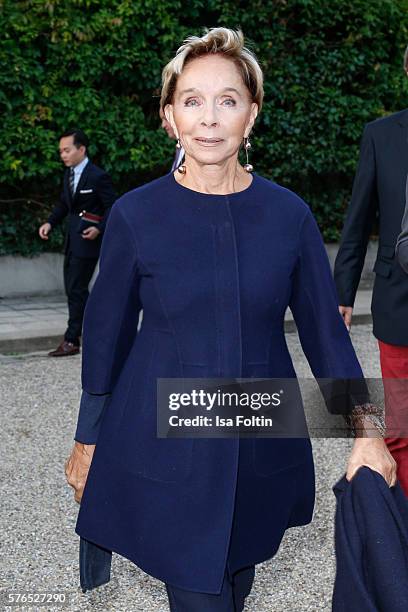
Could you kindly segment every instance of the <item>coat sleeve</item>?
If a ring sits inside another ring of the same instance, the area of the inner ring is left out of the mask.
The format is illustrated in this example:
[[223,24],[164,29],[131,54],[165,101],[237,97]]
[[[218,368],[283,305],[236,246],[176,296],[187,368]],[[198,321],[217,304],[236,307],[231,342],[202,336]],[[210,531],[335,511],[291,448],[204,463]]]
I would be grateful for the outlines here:
[[140,279],[137,248],[133,232],[121,209],[121,199],[113,205],[109,217],[101,248],[99,273],[87,302],[84,315],[82,370],[82,388],[90,394],[101,394],[111,393],[132,346],[137,332],[140,311],[142,307],[139,295]]
[[378,202],[376,184],[376,169],[374,145],[369,124],[364,131],[361,144],[359,161],[353,187],[351,199],[347,213],[342,235],[340,246],[335,263],[334,276],[338,297],[338,304],[345,306],[353,306],[364,263],[370,233],[378,208]]
[[83,390],[82,392],[76,430],[74,437],[75,441],[85,444],[96,444],[98,439],[99,431],[104,411],[110,400],[111,394],[107,394],[99,395],[91,394]]
[[329,262],[320,232],[312,213],[308,208],[300,229],[298,257],[292,278],[292,292],[289,304],[297,327],[302,348],[325,399],[329,411],[348,415],[353,406],[368,403],[369,397],[362,370],[353,347],[346,327],[338,309],[337,297]]
[[60,223],[65,218],[69,211],[69,208],[67,203],[63,192],[61,192],[60,199],[59,203],[55,206],[53,210],[49,216],[47,221],[54,227]]
[[137,334],[139,315],[142,307],[139,295],[139,285],[140,279],[136,244],[132,231],[121,210],[120,201],[113,205],[107,224],[101,249],[99,273],[86,305],[83,328],[82,377],[82,392],[75,436],[74,440],[87,444],[96,444],[103,413]]

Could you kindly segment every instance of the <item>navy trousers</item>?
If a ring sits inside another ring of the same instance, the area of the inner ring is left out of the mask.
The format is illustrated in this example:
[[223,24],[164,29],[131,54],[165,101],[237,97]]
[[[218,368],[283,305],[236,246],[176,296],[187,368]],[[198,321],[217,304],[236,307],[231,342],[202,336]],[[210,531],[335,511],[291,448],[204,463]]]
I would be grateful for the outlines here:
[[79,345],[79,339],[82,334],[82,329],[85,306],[89,295],[88,286],[93,275],[98,259],[99,258],[80,258],[75,256],[70,252],[65,255],[64,264],[64,279],[65,291],[68,298],[68,304],[69,316],[68,325],[64,335],[66,341]]
[[213,594],[194,592],[185,590],[166,584],[166,588],[171,612],[242,612],[244,608],[244,601],[251,591],[255,573],[255,566],[253,565],[239,570],[233,574],[229,573],[228,564],[225,574],[220,594]]

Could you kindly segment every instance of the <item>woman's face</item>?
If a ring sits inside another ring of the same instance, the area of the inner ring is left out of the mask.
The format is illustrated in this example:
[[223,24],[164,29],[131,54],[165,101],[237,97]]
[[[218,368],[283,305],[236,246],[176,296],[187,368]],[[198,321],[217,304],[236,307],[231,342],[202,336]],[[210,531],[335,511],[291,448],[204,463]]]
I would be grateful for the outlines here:
[[237,155],[243,138],[248,136],[256,117],[258,109],[257,104],[252,102],[248,91],[234,62],[230,59],[218,54],[209,54],[195,59],[188,63],[178,78],[173,103],[166,106],[165,113],[188,156],[203,164],[217,164]]

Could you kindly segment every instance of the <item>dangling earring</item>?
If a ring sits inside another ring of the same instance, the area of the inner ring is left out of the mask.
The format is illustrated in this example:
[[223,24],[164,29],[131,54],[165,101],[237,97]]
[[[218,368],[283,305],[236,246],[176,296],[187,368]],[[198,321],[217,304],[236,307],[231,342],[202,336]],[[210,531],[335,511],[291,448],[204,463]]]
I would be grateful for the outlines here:
[[[181,174],[185,174],[186,172],[186,168],[185,164],[181,164],[177,167],[177,171]],[[177,139],[176,147],[179,151],[182,147],[182,146],[178,137]]]
[[253,170],[253,166],[249,163],[248,152],[252,145],[250,144],[248,136],[246,139],[244,136],[244,146],[246,154],[246,164],[244,164],[244,170],[248,172],[252,172]]

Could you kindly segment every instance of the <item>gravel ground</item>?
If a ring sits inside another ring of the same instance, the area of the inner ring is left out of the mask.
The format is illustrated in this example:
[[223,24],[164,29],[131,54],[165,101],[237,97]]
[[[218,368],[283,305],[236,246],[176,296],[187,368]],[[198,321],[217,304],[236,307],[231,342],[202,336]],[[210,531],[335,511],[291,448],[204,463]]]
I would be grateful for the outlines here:
[[[63,475],[63,464],[71,449],[80,395],[80,356],[63,359],[50,359],[43,353],[25,355],[0,356],[0,379],[2,450],[0,481],[2,506],[1,523],[1,593],[4,597],[9,592],[64,592],[69,600],[68,610],[167,612],[165,589],[161,582],[145,574],[129,561],[117,555],[113,556],[111,582],[93,592],[82,594],[79,588],[78,563],[78,538],[74,531],[78,507]],[[332,486],[343,475],[351,442],[347,440],[321,439],[313,442],[317,477],[317,495],[314,519],[311,525],[288,530],[277,555],[271,560],[258,566],[252,594],[248,597],[246,610],[260,612],[284,612],[329,611],[334,574],[333,523],[335,504]],[[368,324],[353,328],[352,338],[366,375],[371,377],[380,376],[377,346]],[[299,376],[309,376],[310,372],[295,334],[288,334],[288,343]],[[15,610],[41,609],[15,606]],[[0,609],[6,609],[3,599]]]

